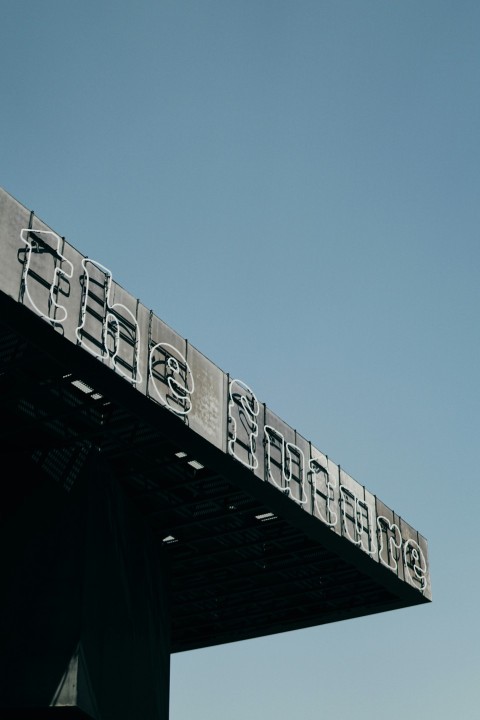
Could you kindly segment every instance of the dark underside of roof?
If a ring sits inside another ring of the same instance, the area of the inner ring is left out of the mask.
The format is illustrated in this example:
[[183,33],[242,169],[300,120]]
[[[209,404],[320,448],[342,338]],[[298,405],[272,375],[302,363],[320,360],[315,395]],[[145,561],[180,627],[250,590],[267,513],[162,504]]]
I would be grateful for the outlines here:
[[[95,447],[115,478],[151,526],[170,564],[171,650],[175,652],[326,623],[425,602],[422,596],[383,567],[365,573],[368,564],[379,566],[350,543],[349,552],[339,553],[285,516],[263,496],[252,492],[252,484],[242,483],[233,470],[236,460],[209,449],[172,413],[144,397],[100,362],[64,339],[45,322],[6,297],[1,296],[0,351],[1,444],[4,458],[22,457],[22,462],[68,487],[81,472],[87,448]],[[2,506],[3,515],[16,512],[36,476],[30,471],[28,482],[20,477],[8,479],[10,501]]]

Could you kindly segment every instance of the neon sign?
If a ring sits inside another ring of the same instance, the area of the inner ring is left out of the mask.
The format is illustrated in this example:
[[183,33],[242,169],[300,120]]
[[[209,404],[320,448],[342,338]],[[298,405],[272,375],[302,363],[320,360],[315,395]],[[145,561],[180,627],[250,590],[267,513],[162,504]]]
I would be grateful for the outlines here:
[[229,385],[229,395],[228,414],[229,434],[228,449],[231,455],[248,468],[254,470],[258,467],[257,450],[258,426],[257,419],[260,407],[257,398],[251,389],[244,383],[238,380],[232,380]]
[[192,408],[191,397],[194,391],[194,381],[192,372],[183,354],[170,343],[157,343],[151,349],[149,355],[149,373],[157,396],[161,403],[178,415],[187,415]]
[[[26,245],[21,284],[22,292],[24,299],[39,316],[54,324],[61,324],[67,319],[68,313],[67,308],[59,303],[58,299],[61,292],[61,283],[72,278],[74,269],[72,264],[60,253],[62,239],[54,232],[38,230],[33,233],[27,229],[21,229],[20,240]],[[50,282],[43,281],[43,295],[38,293],[38,283],[36,294],[32,286],[35,278],[39,278],[41,269],[36,267],[39,255],[44,266],[46,257],[49,261],[49,268],[51,275]],[[39,308],[39,304],[45,306]]]
[[36,314],[153,400],[209,439],[249,471],[292,501],[303,512],[310,513],[331,531],[345,538],[357,548],[422,592],[427,592],[428,569],[425,554],[414,532],[383,506],[377,511],[377,500],[336,464],[267,410],[247,384],[238,379],[228,380],[226,375],[196,351],[118,286],[109,269],[94,260],[78,255],[54,231],[23,228],[20,232],[21,247],[16,256],[21,264],[19,300]]
[[82,283],[83,287],[80,324],[76,329],[76,335],[82,347],[98,358],[107,359],[116,372],[135,383],[141,382],[141,376],[138,366],[138,357],[140,341],[140,333],[135,316],[124,304],[113,302],[112,281],[112,274],[105,266],[85,257],[82,261],[83,272]]

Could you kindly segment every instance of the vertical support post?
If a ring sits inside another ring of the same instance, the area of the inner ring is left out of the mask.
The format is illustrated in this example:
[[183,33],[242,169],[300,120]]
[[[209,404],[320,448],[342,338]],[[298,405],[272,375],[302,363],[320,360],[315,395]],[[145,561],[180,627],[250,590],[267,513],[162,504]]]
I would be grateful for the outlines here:
[[0,596],[0,713],[2,718],[90,718],[94,720],[169,720],[170,634],[168,568],[162,558],[160,546],[150,528],[112,475],[100,454],[92,448],[87,455],[82,469],[72,484],[51,477],[32,462],[28,466],[30,489],[3,520],[0,530],[3,587]]

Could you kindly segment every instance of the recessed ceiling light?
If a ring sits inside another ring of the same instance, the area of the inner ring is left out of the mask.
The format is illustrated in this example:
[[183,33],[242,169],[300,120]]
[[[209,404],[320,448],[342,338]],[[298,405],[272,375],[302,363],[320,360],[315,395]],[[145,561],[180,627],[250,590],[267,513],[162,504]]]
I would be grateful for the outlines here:
[[255,516],[256,519],[262,521],[268,521],[266,520],[276,519],[277,516],[270,512],[265,513],[261,514]]

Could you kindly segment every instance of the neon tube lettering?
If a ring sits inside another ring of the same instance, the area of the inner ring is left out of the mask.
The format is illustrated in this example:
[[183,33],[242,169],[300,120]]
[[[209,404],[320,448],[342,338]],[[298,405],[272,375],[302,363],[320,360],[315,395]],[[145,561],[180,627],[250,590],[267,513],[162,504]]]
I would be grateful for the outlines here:
[[246,384],[239,380],[235,379],[230,382],[229,389],[228,420],[228,432],[229,436],[228,445],[229,453],[245,466],[250,469],[255,470],[258,466],[258,460],[256,456],[256,445],[258,434],[257,418],[261,409],[254,393]]
[[400,550],[402,546],[402,538],[400,530],[397,524],[391,523],[385,516],[377,516],[377,523],[378,535],[380,544],[379,555],[380,561],[392,570],[396,572],[398,568],[398,559],[400,555]]
[[[69,280],[73,275],[73,265],[60,252],[62,240],[57,234],[51,231],[25,229],[21,230],[20,236],[22,241],[26,246],[22,280],[23,291],[33,309],[39,316],[48,320],[54,325],[61,325],[66,320],[68,313],[66,307],[57,302],[60,291],[60,284],[62,279]],[[43,309],[38,307],[37,302],[33,297],[33,289],[31,285],[36,278],[39,288],[48,287],[48,294],[45,300],[46,305]],[[50,283],[43,275],[45,271],[44,265],[47,258],[53,263],[53,275]],[[42,260],[40,268],[34,270],[35,259]]]
[[169,343],[158,343],[150,350],[149,363],[149,372],[155,392],[161,403],[178,415],[187,415],[192,407],[191,397],[194,391],[194,379],[190,368],[182,353]]
[[[314,500],[316,512],[322,521],[329,526],[332,527],[336,525],[338,520],[338,515],[333,508],[335,498],[334,494],[336,485],[332,482],[327,467],[325,467],[315,458],[310,458],[309,465],[312,480]],[[320,506],[321,498],[325,503],[325,514]],[[325,486],[325,489],[320,489],[321,484]]]
[[419,584],[422,591],[425,590],[426,585],[427,567],[424,555],[418,543],[412,539],[407,539],[404,544],[404,564],[407,577],[411,585]]
[[[340,485],[340,492],[343,526],[348,537],[354,544],[359,546],[370,555],[376,553],[376,545],[372,533],[372,526],[369,506],[344,485]],[[350,533],[349,523],[353,524],[354,534]]]
[[112,274],[107,268],[95,261],[85,258],[82,261],[83,271],[83,292],[81,310],[81,321],[76,330],[76,336],[82,346],[95,357],[108,360],[117,372],[135,384],[141,382],[141,376],[138,366],[138,350],[140,342],[140,332],[135,316],[124,304],[111,302],[112,282]]
[[[304,504],[308,501],[304,485],[305,461],[303,451],[297,445],[285,441],[284,435],[270,425],[264,425],[266,448],[266,473],[268,481],[286,494],[291,496],[293,500],[299,504]],[[294,495],[297,489],[300,496]]]

